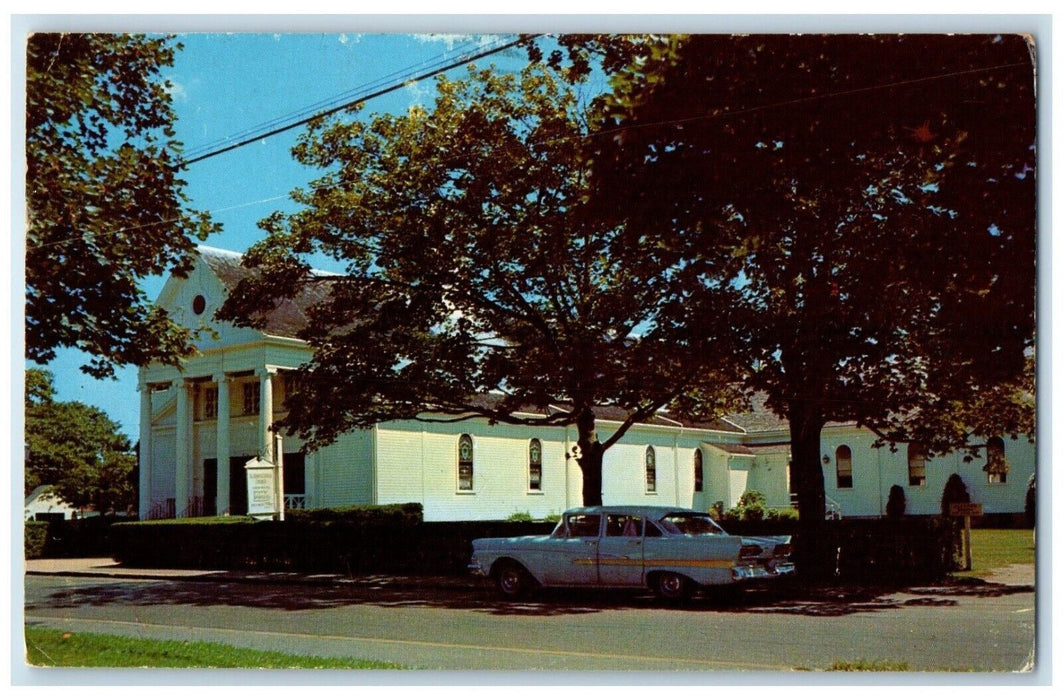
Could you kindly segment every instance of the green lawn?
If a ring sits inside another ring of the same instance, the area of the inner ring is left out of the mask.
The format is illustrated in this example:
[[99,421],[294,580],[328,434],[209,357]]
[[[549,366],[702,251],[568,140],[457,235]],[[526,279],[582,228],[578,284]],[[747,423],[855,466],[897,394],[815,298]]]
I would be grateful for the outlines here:
[[1016,564],[1033,564],[1035,560],[1035,550],[1033,529],[971,529],[972,571],[966,572],[957,572],[956,576],[982,578],[991,570],[1004,568]]
[[216,643],[168,641],[98,634],[62,632],[56,630],[26,627],[27,662],[34,666],[85,668],[89,667],[164,668],[236,668],[269,669],[377,669],[403,670],[402,666],[358,659],[296,656],[279,652],[249,650]]

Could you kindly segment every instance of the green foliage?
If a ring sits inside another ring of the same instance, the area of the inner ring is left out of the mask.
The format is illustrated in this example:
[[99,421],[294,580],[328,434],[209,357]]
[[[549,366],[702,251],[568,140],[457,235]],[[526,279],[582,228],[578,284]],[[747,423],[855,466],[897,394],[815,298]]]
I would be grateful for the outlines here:
[[506,520],[508,522],[534,522],[530,512],[524,511],[522,512],[516,512],[510,515]]
[[906,508],[906,497],[902,486],[895,484],[890,489],[886,506],[886,514],[888,518],[895,519],[899,519],[905,514]]
[[954,503],[970,503],[970,497],[965,483],[959,474],[953,473],[948,479],[944,487],[941,502],[941,511],[942,515],[949,516],[949,506]]
[[143,277],[189,269],[195,241],[214,230],[206,217],[184,210],[183,180],[179,179],[181,144],[174,139],[170,84],[162,79],[159,71],[172,64],[174,48],[169,38],[151,38],[140,35],[34,33],[27,39],[26,108],[26,169],[28,229],[26,243],[26,354],[30,360],[44,364],[54,358],[57,347],[77,347],[93,357],[84,370],[97,377],[113,375],[115,365],[146,364],[151,360],[173,361],[190,350],[190,335],[152,306],[140,286]]
[[562,42],[587,61],[599,55],[614,89],[598,101],[594,127],[612,137],[594,139],[590,210],[600,220],[632,234],[653,231],[671,254],[686,257],[705,287],[732,294],[703,307],[692,294],[697,327],[713,334],[717,322],[730,328],[741,345],[748,388],[766,393],[769,408],[790,421],[794,482],[802,518],[822,520],[825,502],[819,447],[821,429],[827,421],[856,421],[897,442],[917,439],[935,453],[965,444],[971,425],[994,423],[996,433],[1026,430],[1032,425],[1032,391],[1025,394],[1034,335],[1036,210],[1034,64],[1027,36],[939,35],[704,35],[626,42],[606,37],[562,37]]
[[396,505],[301,511],[300,516],[280,522],[220,517],[126,523],[110,528],[115,558],[127,565],[175,568],[322,571],[357,574],[464,574],[471,554],[471,540],[482,537],[507,537],[550,533],[554,522],[477,521],[473,522],[421,522],[419,504]]
[[872,585],[922,583],[942,580],[951,572],[957,570],[960,541],[960,529],[953,518],[929,517],[908,517],[898,520],[855,520],[823,521],[812,525],[802,522],[795,526],[794,555],[799,575],[810,581],[840,581]]
[[136,507],[136,486],[134,479],[136,461],[128,438],[119,431],[119,426],[100,409],[77,402],[57,402],[53,400],[54,392],[51,373],[38,369],[27,369],[25,415],[26,425],[25,494],[29,495],[37,486],[50,485],[56,494],[71,505],[78,508],[92,507],[103,513],[112,511],[123,513]]
[[24,555],[26,559],[32,559],[43,558],[48,537],[49,527],[49,523],[43,522],[27,521],[24,526]]
[[725,518],[731,520],[754,521],[760,521],[765,519],[768,513],[766,498],[760,491],[751,490],[743,493],[738,500],[736,506],[725,513]]
[[110,556],[113,551],[110,535],[112,525],[123,520],[114,517],[102,516],[96,516],[81,519],[63,520],[44,522],[26,522],[25,527],[25,554],[27,558],[62,558],[100,556]]
[[[357,119],[348,114],[313,122],[293,152],[298,161],[325,174],[293,197],[305,208],[292,215],[277,213],[261,223],[268,237],[244,258],[263,273],[244,280],[230,296],[220,316],[253,325],[278,302],[313,284],[328,290],[327,299],[312,308],[303,338],[314,348],[313,360],[300,371],[300,390],[288,399],[290,411],[282,422],[316,449],[351,429],[394,419],[453,419],[453,415],[480,416],[500,423],[577,427],[585,504],[600,503],[602,455],[637,421],[649,419],[666,405],[710,415],[727,404],[733,377],[727,359],[730,328],[715,335],[691,331],[704,320],[689,298],[700,281],[682,252],[672,252],[654,229],[633,231],[599,221],[584,211],[588,200],[587,115],[577,91],[564,82],[576,75],[560,68],[533,64],[515,76],[471,67],[465,80],[438,79],[435,105],[411,108],[406,114]],[[331,256],[345,264],[346,276],[316,278],[305,258],[311,252]],[[598,440],[595,411],[603,404],[622,412],[619,427],[606,439]],[[709,305],[716,294],[707,286],[698,296]],[[529,408],[548,413],[548,417],[528,418]]]
[[26,626],[25,630],[26,640],[26,661],[30,666],[81,668],[213,668],[284,669],[403,669],[394,664],[351,658],[332,658],[294,655],[279,652],[245,649],[219,643],[159,640],[92,633],[70,632]]

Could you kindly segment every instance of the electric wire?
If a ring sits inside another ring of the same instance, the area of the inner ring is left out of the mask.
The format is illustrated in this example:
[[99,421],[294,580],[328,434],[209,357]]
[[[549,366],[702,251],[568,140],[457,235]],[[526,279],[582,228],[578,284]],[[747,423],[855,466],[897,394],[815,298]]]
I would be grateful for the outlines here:
[[[846,97],[878,90],[886,90],[909,85],[1004,69],[1028,66],[1024,63],[1011,63],[976,68],[933,75],[823,94],[806,96],[732,111],[724,111],[665,120],[627,125],[569,136],[560,136],[529,144],[533,146],[569,141],[608,137],[631,131],[741,116],[753,113],[807,102]],[[432,77],[452,68],[470,62],[480,56],[474,56],[443,68],[439,68],[400,84],[395,84],[311,117],[273,130],[180,163],[181,167],[230,151],[261,139],[296,128],[314,119],[336,113],[351,106],[400,89],[411,83]],[[152,226],[166,225],[178,222],[181,218],[172,218],[95,234],[97,238],[114,236]],[[207,214],[233,210],[259,203],[287,198],[291,195],[277,195],[266,199],[205,210]],[[36,247],[46,247],[59,245],[82,239],[81,235],[53,241],[39,243]],[[492,54],[522,43],[528,37],[523,37],[500,47],[489,50]],[[341,179],[329,185],[317,185],[320,191],[348,183],[347,179]]]
[[179,167],[187,166],[236,149],[248,144],[283,133],[307,124],[314,120],[323,118],[355,106],[366,101],[385,95],[403,88],[412,83],[419,82],[439,75],[447,71],[527,42],[526,36],[496,47],[489,48],[429,70],[406,81],[389,85],[339,105],[316,113],[309,117],[305,117],[244,139],[193,158],[181,160]]

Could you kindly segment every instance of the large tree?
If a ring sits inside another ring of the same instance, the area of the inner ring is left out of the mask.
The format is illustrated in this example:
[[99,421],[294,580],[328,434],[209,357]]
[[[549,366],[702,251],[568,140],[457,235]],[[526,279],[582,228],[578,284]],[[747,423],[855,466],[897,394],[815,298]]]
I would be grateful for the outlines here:
[[26,88],[26,176],[28,227],[26,259],[26,352],[29,359],[42,364],[53,359],[58,348],[78,348],[93,357],[84,369],[96,377],[112,375],[116,365],[175,360],[190,350],[188,331],[175,325],[146,299],[140,282],[145,276],[189,270],[195,241],[213,230],[205,217],[184,209],[183,182],[179,177],[181,144],[175,140],[169,83],[159,73],[173,62],[174,46],[170,39],[136,35],[40,33],[28,37]]
[[[725,403],[730,353],[725,339],[698,330],[712,301],[678,254],[652,230],[636,232],[583,216],[587,200],[584,111],[578,96],[553,69],[534,64],[517,76],[470,68],[467,79],[437,81],[438,98],[430,109],[414,107],[405,114],[362,120],[351,114],[314,123],[294,151],[297,160],[326,173],[295,198],[306,208],[291,216],[276,214],[262,223],[269,236],[245,257],[260,272],[233,292],[222,315],[253,323],[280,298],[290,297],[308,284],[327,286],[326,300],[312,308],[303,336],[315,349],[281,424],[298,432],[314,449],[346,431],[391,419],[457,420],[475,417],[512,424],[577,427],[584,504],[602,503],[602,454],[636,422],[652,420],[666,406],[710,413]],[[306,253],[330,254],[346,266],[344,275],[316,276],[304,261]],[[609,436],[598,436],[596,414],[604,405],[621,412],[620,426]]]
[[100,409],[77,402],[59,402],[54,399],[53,377],[49,372],[31,368],[26,374],[25,416],[26,430],[25,491],[27,495],[39,486],[51,486],[53,491],[69,504],[79,508],[93,507],[102,512],[111,511],[124,512],[136,503],[135,470],[136,460],[128,438],[120,432],[119,426]]
[[[1032,394],[1015,388],[1031,377],[1035,295],[1035,48],[1022,36],[750,36],[666,37],[636,56],[613,38],[566,37],[578,56],[603,56],[614,90],[602,99],[593,183],[598,217],[632,232],[668,230],[717,288],[730,289],[735,339],[744,350],[746,385],[767,394],[769,407],[790,421],[793,479],[803,519],[822,519],[825,503],[819,434],[827,421],[855,421],[878,432],[884,441],[917,440],[936,452],[966,444],[970,430],[1009,432],[1031,428]],[[993,416],[971,412],[974,405],[997,406]]]

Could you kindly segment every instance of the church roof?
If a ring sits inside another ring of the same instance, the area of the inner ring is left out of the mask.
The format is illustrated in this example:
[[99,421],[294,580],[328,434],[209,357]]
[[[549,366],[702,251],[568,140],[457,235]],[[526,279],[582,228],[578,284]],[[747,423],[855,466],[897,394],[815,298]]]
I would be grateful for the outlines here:
[[[294,298],[280,300],[275,309],[263,314],[265,323],[261,330],[270,335],[295,338],[309,324],[308,311],[312,306],[327,299],[329,291],[328,278],[322,273],[320,284],[307,284]],[[222,284],[227,292],[232,292],[241,281],[251,276],[254,273],[241,265],[243,254],[199,245],[200,256]]]

